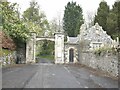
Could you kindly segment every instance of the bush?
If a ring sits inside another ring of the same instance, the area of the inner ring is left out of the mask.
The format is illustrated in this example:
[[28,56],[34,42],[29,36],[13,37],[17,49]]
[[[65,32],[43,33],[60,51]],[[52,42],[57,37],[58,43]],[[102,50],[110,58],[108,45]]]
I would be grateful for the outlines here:
[[115,48],[107,47],[102,47],[100,48],[95,50],[94,54],[96,54],[98,56],[102,55],[101,54],[102,52],[104,56],[105,53],[111,53],[115,55],[116,55],[117,51]]

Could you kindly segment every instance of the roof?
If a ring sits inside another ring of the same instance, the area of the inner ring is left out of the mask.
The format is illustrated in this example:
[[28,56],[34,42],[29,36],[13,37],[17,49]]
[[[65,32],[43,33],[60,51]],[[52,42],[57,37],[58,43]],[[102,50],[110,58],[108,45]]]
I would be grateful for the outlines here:
[[78,43],[79,39],[78,37],[67,37],[67,43],[74,44]]

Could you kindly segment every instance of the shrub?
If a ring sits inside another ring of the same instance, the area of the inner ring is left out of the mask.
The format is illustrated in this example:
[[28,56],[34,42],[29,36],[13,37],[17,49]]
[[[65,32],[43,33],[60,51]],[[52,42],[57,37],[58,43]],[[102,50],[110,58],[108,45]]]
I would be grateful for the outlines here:
[[95,55],[100,56],[102,52],[103,54],[104,55],[107,53],[111,53],[115,55],[116,55],[117,52],[115,48],[107,47],[102,47],[100,48],[95,50],[94,53]]

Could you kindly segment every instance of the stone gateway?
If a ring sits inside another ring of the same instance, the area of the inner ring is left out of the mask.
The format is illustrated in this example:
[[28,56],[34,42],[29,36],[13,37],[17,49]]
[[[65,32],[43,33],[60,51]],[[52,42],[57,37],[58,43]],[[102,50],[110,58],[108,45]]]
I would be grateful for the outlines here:
[[71,37],[67,36],[67,40],[68,41],[64,42],[64,34],[60,32],[56,32],[54,35],[54,37],[38,37],[37,38],[36,33],[32,32],[31,34],[31,38],[27,41],[26,48],[26,63],[35,63],[35,60],[36,56],[35,58],[36,46],[36,42],[42,40],[50,40],[55,42],[55,64],[72,63],[76,63],[81,61],[79,60],[83,60],[81,59],[85,57],[82,57],[81,52],[82,51],[90,51],[101,48],[102,47],[106,47],[104,46],[111,47],[116,47],[118,44],[119,43],[114,40],[108,35],[107,34],[102,28],[102,27],[98,25],[98,23],[95,24],[95,25],[89,28],[84,24],[81,26],[80,30],[80,34],[76,37]]
[[36,42],[42,40],[48,40],[56,42],[55,43],[55,63],[60,63],[60,64],[64,63],[64,35],[61,33],[60,32],[56,33],[55,32],[55,37],[37,37],[36,34],[37,33],[31,32],[31,38],[27,41],[26,48],[26,63],[35,63],[36,62],[35,58],[36,60]]

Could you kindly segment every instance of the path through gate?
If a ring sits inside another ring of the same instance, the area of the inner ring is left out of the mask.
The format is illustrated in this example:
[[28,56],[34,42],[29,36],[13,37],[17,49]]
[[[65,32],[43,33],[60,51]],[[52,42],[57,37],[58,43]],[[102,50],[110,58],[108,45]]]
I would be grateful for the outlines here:
[[64,35],[60,32],[55,33],[55,36],[53,37],[38,37],[37,38],[36,33],[32,32],[31,35],[30,39],[27,41],[26,46],[26,63],[35,63],[36,59],[35,61],[36,57],[36,42],[42,40],[48,40],[56,42],[55,43],[55,63],[57,64],[58,63],[62,63],[60,64],[64,63]]

